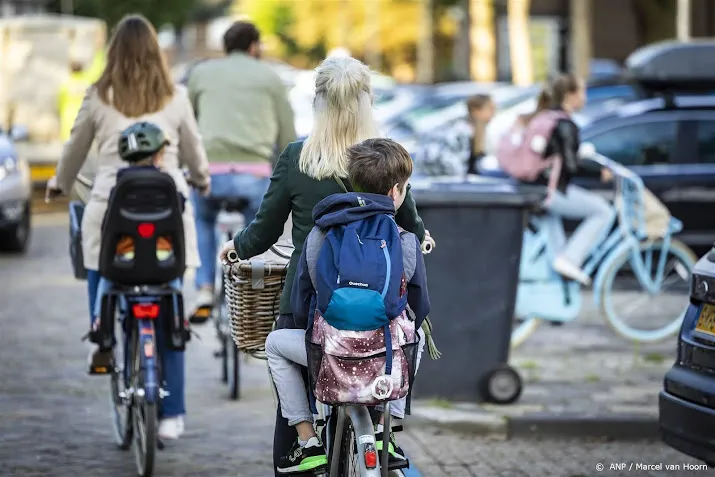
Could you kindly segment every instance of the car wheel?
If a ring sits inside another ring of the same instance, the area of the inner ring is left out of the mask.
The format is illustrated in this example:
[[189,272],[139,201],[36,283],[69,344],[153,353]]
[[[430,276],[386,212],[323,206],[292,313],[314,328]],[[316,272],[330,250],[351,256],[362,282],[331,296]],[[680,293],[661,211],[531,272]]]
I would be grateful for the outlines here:
[[23,216],[19,222],[3,230],[0,230],[0,250],[8,252],[19,253],[24,253],[27,249],[29,243],[31,227],[31,215],[29,201],[25,206]]

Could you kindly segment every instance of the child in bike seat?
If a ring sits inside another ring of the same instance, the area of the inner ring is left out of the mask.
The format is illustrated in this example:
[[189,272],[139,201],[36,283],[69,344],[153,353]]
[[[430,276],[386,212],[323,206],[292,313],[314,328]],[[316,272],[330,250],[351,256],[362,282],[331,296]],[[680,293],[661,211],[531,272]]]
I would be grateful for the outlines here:
[[[128,166],[116,172],[118,179],[128,171],[139,168],[160,169],[163,164],[164,149],[169,144],[169,140],[163,131],[153,123],[141,122],[133,125],[123,131],[120,135],[118,143],[118,151],[121,158]],[[116,248],[116,256],[119,261],[130,261],[134,259],[135,250],[133,237],[128,236],[119,238]],[[96,374],[98,369],[108,369],[111,361],[111,352],[102,352],[96,349],[90,357],[90,374]],[[158,260],[165,260],[171,257],[173,253],[171,238],[163,236],[157,239],[157,246],[156,255]],[[98,298],[96,308],[94,312],[94,329],[98,327],[102,296],[108,292],[111,287],[111,282],[102,278],[99,284],[97,294]]]
[[[349,179],[356,192],[331,195],[316,205],[313,211],[316,226],[311,234],[318,234],[355,223],[360,220],[376,220],[378,224],[385,217],[392,218],[405,199],[408,181],[412,173],[412,159],[403,147],[388,139],[369,139],[348,149],[348,164]],[[313,416],[301,368],[308,366],[308,355],[306,345],[306,329],[279,329],[270,333],[266,341],[266,352],[272,379],[278,394],[282,416],[297,430],[298,439],[289,453],[278,461],[277,472],[285,474],[306,472],[327,464],[327,457],[322,444],[313,427]],[[402,304],[399,313],[405,313],[408,306],[414,316],[414,325],[417,330],[428,314],[430,306],[426,283],[426,271],[417,236],[400,230],[397,242],[402,245],[394,250],[400,250],[405,264],[409,253],[415,269],[408,280],[403,272],[401,283],[396,289]],[[315,283],[321,283],[320,267],[309,263],[311,242],[310,235],[302,251],[291,295],[291,304],[296,322],[308,322],[310,330],[317,312],[318,294],[311,275],[317,278]],[[391,463],[405,460],[404,454],[390,433],[388,458]],[[362,277],[368,277],[376,273],[372,265],[356,259],[352,270]],[[405,416],[406,398],[391,401],[390,414],[399,420]],[[377,451],[383,453],[382,418],[375,428]],[[416,360],[418,366],[424,340],[422,334]],[[393,270],[402,270],[393,261],[386,274]],[[368,287],[367,283],[357,283],[356,286]],[[380,252],[375,258],[383,257]]]
[[[169,144],[169,140],[158,126],[150,123],[138,123],[125,130],[120,137],[119,149],[120,157],[129,165],[118,172],[117,178],[127,171],[139,168],[148,168],[161,169],[163,165],[164,148]],[[126,236],[119,239],[116,249],[117,258],[121,261],[132,261],[134,257],[134,241],[132,237]],[[156,253],[157,259],[161,261],[169,259],[173,254],[171,239],[168,235],[157,238],[157,248]],[[137,135],[141,135],[142,140],[137,141]]]

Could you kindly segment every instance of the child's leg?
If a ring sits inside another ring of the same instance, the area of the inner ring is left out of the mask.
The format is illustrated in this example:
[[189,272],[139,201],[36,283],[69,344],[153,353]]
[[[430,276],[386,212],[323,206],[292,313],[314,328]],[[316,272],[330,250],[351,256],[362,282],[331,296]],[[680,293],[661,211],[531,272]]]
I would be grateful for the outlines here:
[[94,322],[98,288],[100,280],[100,273],[96,270],[87,270],[87,289],[88,293],[89,305],[90,326],[91,328]]
[[313,419],[300,366],[307,366],[307,353],[305,343],[305,330],[295,329],[280,329],[270,333],[266,341],[266,354],[271,375],[278,394],[283,417],[287,418],[289,426],[297,426],[300,441],[315,436],[312,426]]
[[311,411],[301,370],[301,366],[307,366],[307,353],[305,343],[305,331],[298,329],[279,329],[270,333],[266,341],[266,353],[272,378],[278,394],[282,414],[290,426],[295,426],[298,436],[298,441],[294,443],[288,454],[277,459],[276,469],[279,474],[306,472],[327,465],[327,457],[325,451],[312,426],[313,416]]
[[[103,374],[107,373],[112,365],[112,352],[103,352],[98,347],[91,352],[89,358],[89,374]],[[100,277],[96,289],[96,296],[94,306],[92,313],[92,321],[91,328],[94,329],[99,326],[99,319],[102,308],[102,299],[111,289],[112,283],[104,277]]]

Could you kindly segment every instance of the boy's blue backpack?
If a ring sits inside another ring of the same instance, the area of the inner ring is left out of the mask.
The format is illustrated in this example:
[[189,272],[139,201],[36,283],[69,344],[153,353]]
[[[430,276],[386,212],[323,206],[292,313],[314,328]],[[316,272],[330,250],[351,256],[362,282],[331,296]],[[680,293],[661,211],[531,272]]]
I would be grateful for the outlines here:
[[318,256],[315,288],[317,292],[317,308],[330,325],[340,330],[367,331],[386,326],[390,320],[400,315],[407,305],[407,296],[403,289],[404,268],[400,232],[392,217],[383,213],[361,220],[329,229]]
[[[316,293],[315,312],[307,333],[311,386],[317,399],[326,404],[352,403],[370,405],[407,396],[414,375],[417,338],[413,322],[407,316],[407,283],[415,271],[416,237],[405,232],[401,233],[391,215],[378,214],[343,225],[335,226],[325,230],[315,227],[306,240],[306,259]],[[403,243],[415,246],[403,250]]]

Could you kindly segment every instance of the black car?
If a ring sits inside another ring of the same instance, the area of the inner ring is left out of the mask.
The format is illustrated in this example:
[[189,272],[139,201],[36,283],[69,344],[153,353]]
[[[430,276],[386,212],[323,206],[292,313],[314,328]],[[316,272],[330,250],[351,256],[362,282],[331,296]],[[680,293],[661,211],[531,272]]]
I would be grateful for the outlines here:
[[664,387],[659,396],[659,422],[662,439],[668,445],[686,454],[701,460],[711,466],[715,466],[715,381],[713,377],[715,370],[715,248],[695,265],[691,282],[690,303],[679,335],[676,361],[664,378]]

